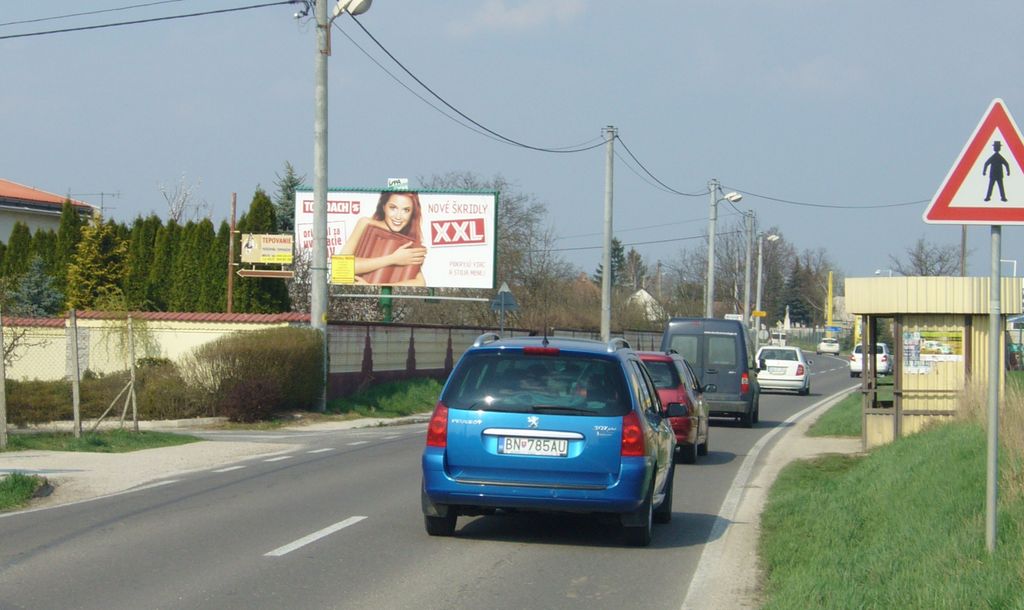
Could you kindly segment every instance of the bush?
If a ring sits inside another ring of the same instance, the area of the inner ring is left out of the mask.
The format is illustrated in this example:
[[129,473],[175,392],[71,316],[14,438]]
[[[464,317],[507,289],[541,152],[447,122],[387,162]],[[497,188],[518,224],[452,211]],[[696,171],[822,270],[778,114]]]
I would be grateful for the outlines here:
[[185,377],[187,382],[200,388],[207,393],[218,412],[234,421],[255,421],[272,418],[276,414],[287,410],[312,408],[321,392],[323,368],[322,342],[319,330],[304,328],[275,328],[253,332],[227,336],[197,348],[187,360]]

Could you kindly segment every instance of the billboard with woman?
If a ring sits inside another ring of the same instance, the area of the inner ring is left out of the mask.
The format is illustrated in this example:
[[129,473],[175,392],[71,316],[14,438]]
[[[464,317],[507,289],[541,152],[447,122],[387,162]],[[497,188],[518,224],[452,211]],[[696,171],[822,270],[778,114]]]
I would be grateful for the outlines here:
[[[354,284],[392,286],[420,286],[442,288],[494,288],[496,241],[497,192],[451,192],[396,190],[375,191],[334,189],[327,192],[327,238],[328,256],[354,255]],[[313,191],[296,191],[295,229],[296,255],[313,249]]]

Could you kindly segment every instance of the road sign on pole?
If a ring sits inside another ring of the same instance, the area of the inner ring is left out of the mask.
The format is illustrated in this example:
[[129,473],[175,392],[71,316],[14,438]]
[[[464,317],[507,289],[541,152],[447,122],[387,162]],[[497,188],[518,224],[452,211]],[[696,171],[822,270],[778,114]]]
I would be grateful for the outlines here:
[[271,278],[288,279],[294,277],[294,272],[290,270],[277,270],[255,269],[249,269],[241,268],[236,271],[238,276],[246,278]]
[[1024,137],[1000,98],[993,101],[922,216],[926,223],[943,224],[970,224],[985,225],[1024,224]]

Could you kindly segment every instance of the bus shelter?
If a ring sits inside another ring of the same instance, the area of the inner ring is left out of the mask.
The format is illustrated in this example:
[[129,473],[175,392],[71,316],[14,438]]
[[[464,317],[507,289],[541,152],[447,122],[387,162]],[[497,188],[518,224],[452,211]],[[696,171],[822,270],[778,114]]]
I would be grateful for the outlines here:
[[[846,309],[860,319],[863,371],[861,375],[862,413],[862,441],[864,449],[884,444],[917,431],[929,423],[954,417],[958,410],[960,396],[971,379],[987,380],[990,364],[1000,369],[1000,391],[1002,395],[1005,377],[1006,331],[1000,333],[999,363],[988,363],[989,313],[989,278],[967,277],[876,277],[872,278],[847,278],[845,285]],[[1003,278],[1001,289],[1001,329],[1005,329],[1007,317],[1022,314],[1022,278]],[[892,370],[892,384],[879,384],[876,344],[888,342],[894,359]]]

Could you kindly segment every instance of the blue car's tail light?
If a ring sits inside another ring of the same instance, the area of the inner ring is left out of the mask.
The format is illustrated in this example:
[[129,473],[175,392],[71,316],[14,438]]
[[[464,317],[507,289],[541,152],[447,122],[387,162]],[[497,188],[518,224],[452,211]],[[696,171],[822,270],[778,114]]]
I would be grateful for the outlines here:
[[428,446],[445,448],[447,444],[448,408],[443,402],[438,402],[435,408],[428,426],[426,444]]
[[637,414],[633,411],[622,417],[622,431],[621,456],[645,456],[645,447],[643,431]]

